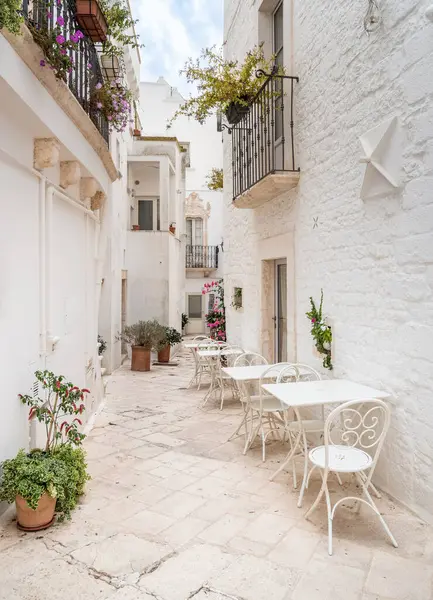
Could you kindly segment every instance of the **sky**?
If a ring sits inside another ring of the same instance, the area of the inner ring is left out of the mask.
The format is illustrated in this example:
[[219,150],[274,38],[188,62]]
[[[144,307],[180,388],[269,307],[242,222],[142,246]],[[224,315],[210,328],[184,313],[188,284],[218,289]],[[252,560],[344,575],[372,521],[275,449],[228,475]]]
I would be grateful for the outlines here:
[[179,74],[179,70],[183,67],[189,57],[196,58],[204,46],[221,45],[223,34],[223,0],[130,0],[133,16],[139,20],[136,26],[136,31],[145,47],[141,49],[141,81],[156,81],[159,76],[163,76],[171,86],[178,88],[181,94],[187,97],[192,89]]

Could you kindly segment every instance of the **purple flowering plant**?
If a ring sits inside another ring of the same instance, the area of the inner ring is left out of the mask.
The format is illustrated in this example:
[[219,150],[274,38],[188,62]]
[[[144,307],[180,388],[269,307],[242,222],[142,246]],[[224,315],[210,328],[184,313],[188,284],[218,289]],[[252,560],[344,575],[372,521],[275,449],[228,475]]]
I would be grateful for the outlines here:
[[106,118],[109,123],[110,131],[114,131],[122,132],[126,129],[130,118],[132,102],[132,93],[122,83],[118,78],[116,81],[110,84],[109,82],[101,83],[96,84],[92,97],[92,103],[96,111],[100,112]]
[[[44,54],[44,59],[40,61],[40,67],[49,67],[54,73],[57,79],[66,80],[68,74],[72,72],[75,67],[72,55],[72,52],[79,49],[79,42],[85,35],[79,30],[65,31],[65,18],[58,13],[51,30],[48,29],[48,23],[37,28],[30,26],[31,31],[34,39],[42,49]],[[47,20],[51,20],[53,17],[54,6],[50,5],[46,13]],[[61,3],[57,2],[57,12],[61,9]]]

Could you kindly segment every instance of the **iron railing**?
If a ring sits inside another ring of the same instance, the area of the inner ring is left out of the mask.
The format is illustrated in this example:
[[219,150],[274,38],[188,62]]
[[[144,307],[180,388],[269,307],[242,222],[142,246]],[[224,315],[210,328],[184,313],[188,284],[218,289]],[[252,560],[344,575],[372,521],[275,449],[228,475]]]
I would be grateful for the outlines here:
[[294,83],[300,81],[297,77],[272,74],[268,75],[261,71],[257,71],[258,76],[267,75],[266,80],[251,103],[248,111],[237,124],[229,129],[232,139],[233,198],[236,198],[268,175],[279,172],[296,172],[300,170],[296,167],[294,135]]
[[[79,40],[77,50],[68,49],[69,54],[73,61],[75,67],[66,77],[66,83],[75,97],[97,128],[106,142],[109,143],[109,131],[107,119],[95,109],[91,100],[96,84],[103,81],[100,64],[94,43],[88,37],[84,37]],[[52,0],[23,0],[23,15],[28,25],[40,30],[45,29],[49,32],[58,26],[61,28],[63,37],[69,38],[71,34],[80,29],[75,17],[75,0],[63,0],[59,2]],[[57,22],[58,17],[62,17],[64,24],[60,26]]]
[[210,246],[188,245],[186,247],[186,268],[214,269],[218,269],[218,262],[219,246]]

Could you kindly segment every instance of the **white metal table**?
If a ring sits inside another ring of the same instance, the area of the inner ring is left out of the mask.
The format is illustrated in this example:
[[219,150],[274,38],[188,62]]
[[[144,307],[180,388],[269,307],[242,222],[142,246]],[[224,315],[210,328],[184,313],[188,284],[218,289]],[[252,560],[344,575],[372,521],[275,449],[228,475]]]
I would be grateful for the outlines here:
[[214,358],[222,356],[238,354],[239,355],[244,353],[244,351],[240,349],[222,348],[218,350],[217,349],[207,350],[198,350],[197,355],[202,358]]
[[347,380],[324,380],[287,383],[265,384],[262,387],[289,408],[293,408],[300,424],[297,439],[280,468],[271,476],[271,480],[282,471],[294,456],[302,437],[304,445],[304,474],[298,504],[299,508],[301,506],[306,483],[308,464],[308,455],[305,431],[302,430],[302,420],[298,411],[301,408],[331,404],[338,404],[353,400],[365,400],[375,398],[383,399],[390,397],[389,393]]

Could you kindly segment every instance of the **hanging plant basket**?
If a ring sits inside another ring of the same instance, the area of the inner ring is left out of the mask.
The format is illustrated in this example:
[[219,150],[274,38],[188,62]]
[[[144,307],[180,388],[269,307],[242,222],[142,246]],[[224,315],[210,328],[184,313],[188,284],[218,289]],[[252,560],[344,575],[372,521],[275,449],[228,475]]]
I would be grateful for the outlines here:
[[[243,117],[248,114],[249,110],[249,106],[247,106],[238,102],[231,102],[225,112],[225,115],[229,124],[234,125],[240,122]],[[244,100],[247,101],[247,99]]]
[[97,1],[98,0],[76,0],[76,19],[82,31],[94,42],[104,42],[107,38],[107,21]]
[[119,57],[113,54],[114,55],[101,55],[101,64],[105,74],[106,78],[111,81],[115,80],[119,77],[121,70],[120,62]]

